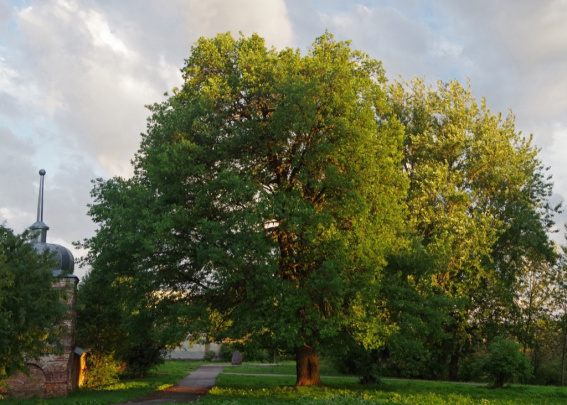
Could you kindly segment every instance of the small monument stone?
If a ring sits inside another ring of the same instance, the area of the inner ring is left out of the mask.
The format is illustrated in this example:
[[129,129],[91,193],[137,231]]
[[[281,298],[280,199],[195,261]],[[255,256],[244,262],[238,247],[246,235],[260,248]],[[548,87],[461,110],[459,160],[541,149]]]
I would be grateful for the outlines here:
[[239,351],[235,351],[232,356],[232,365],[242,365],[242,355]]

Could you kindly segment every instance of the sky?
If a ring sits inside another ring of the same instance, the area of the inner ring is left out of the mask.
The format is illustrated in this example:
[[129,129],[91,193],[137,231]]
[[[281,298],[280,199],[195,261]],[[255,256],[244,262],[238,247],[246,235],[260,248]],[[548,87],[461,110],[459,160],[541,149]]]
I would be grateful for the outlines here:
[[[230,31],[233,35],[259,33],[270,46],[299,48],[304,55],[315,39],[327,30],[340,40],[351,40],[353,48],[362,50],[382,62],[389,80],[408,80],[417,76],[430,83],[455,79],[470,85],[476,98],[485,97],[492,112],[514,113],[518,130],[534,136],[534,141],[541,149],[539,157],[550,170],[555,185],[552,203],[563,201],[567,195],[567,2],[562,0],[404,0],[84,0],[0,0],[0,221],[19,234],[36,221],[40,169],[45,169],[44,222],[50,227],[46,241],[72,248],[71,243],[92,236],[96,228],[87,214],[93,178],[130,177],[133,171],[130,162],[138,148],[149,112],[145,106],[165,100],[164,93],[182,85],[181,70],[196,39]],[[567,217],[561,214],[557,219],[559,229]],[[76,269],[75,274],[83,276],[86,269]],[[77,258],[85,253],[79,250],[73,252]]]

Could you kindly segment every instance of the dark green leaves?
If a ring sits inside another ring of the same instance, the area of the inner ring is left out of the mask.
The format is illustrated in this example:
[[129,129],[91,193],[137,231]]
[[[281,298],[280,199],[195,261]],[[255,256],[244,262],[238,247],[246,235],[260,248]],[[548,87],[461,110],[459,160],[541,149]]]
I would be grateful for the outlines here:
[[0,225],[0,379],[26,369],[26,359],[33,359],[47,353],[52,353],[58,350],[58,324],[63,318],[66,312],[62,299],[62,292],[53,288],[52,284],[56,281],[50,270],[53,258],[46,254],[40,255],[36,252],[27,235],[16,235],[4,225]]

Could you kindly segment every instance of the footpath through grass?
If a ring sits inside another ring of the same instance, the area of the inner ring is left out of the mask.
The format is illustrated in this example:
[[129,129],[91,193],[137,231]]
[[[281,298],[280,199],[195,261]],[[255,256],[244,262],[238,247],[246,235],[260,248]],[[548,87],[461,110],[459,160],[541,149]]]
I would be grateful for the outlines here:
[[360,385],[356,377],[322,378],[326,387],[305,387],[295,388],[294,366],[285,364],[280,366],[259,366],[225,367],[226,373],[258,374],[281,374],[290,376],[278,377],[221,374],[217,379],[217,385],[198,403],[207,405],[214,404],[246,405],[267,404],[305,404],[309,405],[330,404],[378,404],[459,405],[487,404],[496,405],[538,405],[567,404],[567,388],[551,387],[521,386],[517,385],[498,390],[484,386],[442,382],[393,380],[387,380],[375,385]]
[[114,404],[127,401],[174,385],[192,371],[206,362],[170,361],[166,362],[145,378],[130,380],[123,380],[116,384],[96,389],[77,389],[65,398],[35,399],[22,399],[0,400],[0,405],[103,405]]

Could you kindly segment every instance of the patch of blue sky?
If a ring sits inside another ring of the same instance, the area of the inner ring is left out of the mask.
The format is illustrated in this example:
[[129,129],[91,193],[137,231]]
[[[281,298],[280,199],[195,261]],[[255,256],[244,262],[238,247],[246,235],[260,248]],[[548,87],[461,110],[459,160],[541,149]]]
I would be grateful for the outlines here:
[[[346,2],[338,0],[330,2],[341,3],[342,6],[336,10],[347,11],[350,7],[357,6],[363,6],[372,9],[383,9],[387,8],[395,10],[406,17],[408,20],[417,22],[420,24],[425,24],[429,29],[433,33],[448,40],[456,37],[454,27],[454,17],[444,8],[436,4],[436,2],[418,0],[410,1],[388,0],[363,0],[352,2]],[[328,4],[324,1],[320,1],[321,4]]]
[[11,118],[1,117],[0,126],[6,128],[17,138],[21,140],[28,141],[32,141],[34,136],[33,136],[35,124],[33,121],[24,120]]
[[30,6],[30,0],[13,0],[5,1],[5,0],[0,4],[0,8],[4,15],[0,17],[0,46],[5,42],[7,37],[11,36],[17,33],[18,29],[17,20],[15,17],[18,12],[23,9]]

